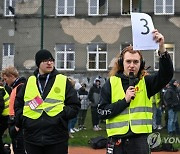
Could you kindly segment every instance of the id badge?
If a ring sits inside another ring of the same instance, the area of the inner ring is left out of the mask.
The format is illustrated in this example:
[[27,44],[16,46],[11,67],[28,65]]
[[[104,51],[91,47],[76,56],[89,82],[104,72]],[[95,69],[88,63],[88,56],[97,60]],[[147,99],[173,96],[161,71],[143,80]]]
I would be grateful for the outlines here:
[[35,98],[28,103],[29,107],[33,110],[37,108],[41,103],[42,105],[43,100],[44,99],[42,99],[38,96],[35,97]]

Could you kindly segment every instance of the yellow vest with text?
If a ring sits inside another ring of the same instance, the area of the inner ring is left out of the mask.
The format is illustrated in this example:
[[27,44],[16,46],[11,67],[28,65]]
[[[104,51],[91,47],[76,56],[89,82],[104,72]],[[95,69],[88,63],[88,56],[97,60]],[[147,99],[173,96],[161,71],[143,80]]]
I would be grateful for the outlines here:
[[3,96],[5,107],[4,105],[4,109],[2,113],[2,116],[8,116],[9,114],[9,95],[5,89],[4,87],[0,86],[1,89],[4,89],[5,93],[4,98]]
[[34,98],[38,96],[41,98],[41,96],[36,83],[36,77],[34,76],[29,77],[26,87],[24,97],[25,104],[23,110],[23,116],[25,116],[32,119],[37,119],[41,116],[43,112],[46,112],[48,116],[52,117],[57,115],[58,114],[63,110],[65,97],[66,81],[67,77],[63,75],[59,74],[60,75],[57,75],[53,85],[50,90],[50,91],[47,96],[43,101],[37,108],[33,109],[32,110],[29,106],[29,102],[33,100]]
[[[146,86],[144,78],[143,77],[135,87],[136,96],[135,96],[134,100],[131,100],[129,107],[128,107],[122,112],[118,115],[112,118],[106,120],[106,129],[108,136],[118,135],[122,135],[127,133],[129,131],[129,127],[132,131],[132,132],[137,134],[144,133],[151,133],[152,131],[152,104],[149,99],[147,95]],[[117,76],[112,76],[111,78],[110,76],[111,92],[111,99],[112,103],[116,103],[119,99],[120,100],[124,99],[125,95],[125,93],[122,86],[121,78],[115,77]]]

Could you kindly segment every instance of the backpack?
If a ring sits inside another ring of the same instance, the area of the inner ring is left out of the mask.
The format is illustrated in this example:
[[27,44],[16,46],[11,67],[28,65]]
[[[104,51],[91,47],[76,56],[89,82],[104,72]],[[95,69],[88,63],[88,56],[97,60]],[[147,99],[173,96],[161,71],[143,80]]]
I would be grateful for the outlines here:
[[4,153],[7,154],[11,154],[10,144],[4,144]]
[[97,136],[99,137],[91,138],[88,142],[93,149],[101,149],[106,148],[107,138],[106,138],[102,136]]

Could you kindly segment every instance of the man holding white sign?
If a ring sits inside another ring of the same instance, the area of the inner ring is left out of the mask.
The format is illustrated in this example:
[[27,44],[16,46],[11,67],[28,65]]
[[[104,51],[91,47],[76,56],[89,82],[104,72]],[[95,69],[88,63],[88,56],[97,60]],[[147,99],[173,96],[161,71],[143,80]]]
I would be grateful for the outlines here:
[[[133,48],[133,46],[129,46],[123,49],[121,53],[117,57],[117,59],[112,69],[109,73],[110,77],[103,86],[101,92],[100,96],[100,100],[98,108],[98,112],[101,119],[106,119],[106,129],[108,137],[107,150],[107,154],[151,154],[147,139],[149,133],[152,133],[152,104],[150,101],[150,97],[160,91],[170,81],[173,76],[173,67],[172,62],[170,56],[166,50],[165,52],[164,40],[164,36],[155,29],[151,33],[148,29],[147,33],[149,33],[153,36],[151,42],[159,44],[159,70],[156,74],[152,75],[147,75],[145,69],[145,63],[142,56],[141,51]],[[142,49],[150,49],[148,44],[146,48],[145,45]],[[147,32],[143,31],[141,32],[145,33]],[[141,42],[144,44],[144,41]],[[153,46],[156,48],[155,46],[151,44]]]

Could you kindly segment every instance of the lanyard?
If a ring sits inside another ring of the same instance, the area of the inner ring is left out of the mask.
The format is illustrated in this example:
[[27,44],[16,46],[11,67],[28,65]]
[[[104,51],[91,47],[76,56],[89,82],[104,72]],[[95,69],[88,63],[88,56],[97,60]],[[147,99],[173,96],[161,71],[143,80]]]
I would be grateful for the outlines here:
[[20,78],[16,78],[16,79],[11,86],[11,88],[13,88],[19,79]]
[[38,76],[38,84],[40,91],[41,95],[42,95],[46,86],[49,79],[50,74],[47,75],[45,83],[43,88],[42,90],[42,86],[39,80],[39,78],[40,74],[38,74],[37,78]]

